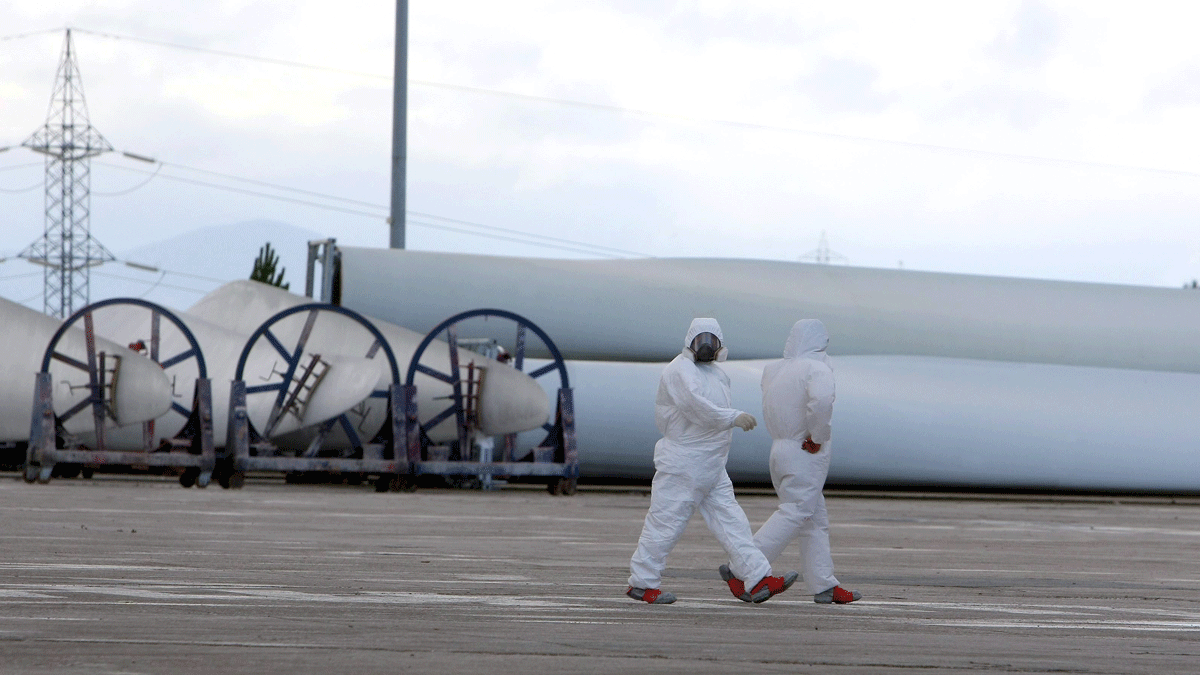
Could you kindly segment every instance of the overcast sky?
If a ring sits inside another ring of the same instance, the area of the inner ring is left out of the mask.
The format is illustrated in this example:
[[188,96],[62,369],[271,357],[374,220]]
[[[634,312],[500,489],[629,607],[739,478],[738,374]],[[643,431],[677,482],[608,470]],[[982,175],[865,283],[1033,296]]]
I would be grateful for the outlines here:
[[[1188,2],[877,2],[574,0],[567,2],[412,1],[410,9],[408,239],[413,249],[543,256],[714,256],[798,260],[826,233],[829,247],[853,265],[1172,286],[1200,276],[1200,74],[1199,5]],[[92,232],[110,250],[126,250],[207,226],[272,219],[356,245],[387,246],[395,3],[312,0],[185,2],[178,0],[0,0],[0,147],[21,145],[45,120],[66,25],[73,28],[90,120],[116,149],[157,158],[157,167],[109,153],[92,161]],[[0,255],[13,255],[40,236],[44,225],[41,158],[16,146],[0,155]],[[176,269],[202,271],[204,251],[180,250]],[[0,264],[0,277],[29,271],[26,262]],[[510,240],[569,246],[558,240],[588,244],[568,250]],[[278,249],[301,248],[302,242],[273,242]],[[506,237],[461,234],[445,227]]]

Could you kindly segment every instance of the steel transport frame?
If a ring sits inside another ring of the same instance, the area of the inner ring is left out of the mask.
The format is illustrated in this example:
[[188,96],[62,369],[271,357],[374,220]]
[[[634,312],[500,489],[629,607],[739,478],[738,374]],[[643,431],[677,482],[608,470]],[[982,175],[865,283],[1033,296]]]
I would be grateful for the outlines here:
[[[225,462],[218,479],[223,487],[241,488],[247,472],[255,470],[365,474],[378,474],[375,486],[377,491],[384,492],[399,486],[398,476],[409,473],[406,455],[396,452],[396,439],[405,438],[403,427],[409,416],[402,405],[416,405],[411,401],[406,401],[399,391],[399,368],[393,351],[382,333],[366,318],[354,311],[326,303],[308,303],[280,311],[265,321],[248,339],[240,355],[230,393],[230,410]],[[320,423],[318,435],[305,451],[295,456],[284,455],[266,436],[299,395],[305,381],[296,379],[297,371],[301,370],[307,343],[317,319],[322,312],[342,315],[356,322],[376,339],[365,356],[372,359],[382,350],[388,362],[392,381],[387,390],[376,390],[369,396],[388,400],[386,421],[374,437],[364,442],[345,413]],[[245,366],[251,351],[260,339],[265,339],[283,358],[287,366],[280,381],[248,387],[243,379]],[[266,430],[262,433],[255,429],[247,414],[247,395],[275,392],[275,399]],[[339,425],[351,443],[352,451],[350,457],[320,457],[321,442],[335,425]],[[289,350],[270,329],[281,321],[306,311],[307,317],[295,345]]]
[[[213,447],[211,384],[201,348],[186,324],[167,309],[138,298],[117,298],[90,304],[67,319],[48,344],[37,380],[24,477],[27,482],[49,482],[56,465],[79,466],[87,476],[98,466],[183,467],[181,485],[206,487],[214,476],[223,487],[241,488],[249,471],[316,472],[376,475],[375,490],[415,489],[419,475],[479,476],[486,486],[494,478],[546,478],[550,494],[574,495],[579,473],[572,392],[564,360],[550,337],[530,320],[500,309],[475,309],[450,317],[424,337],[409,364],[403,385],[395,354],[380,331],[367,318],[350,309],[326,303],[309,303],[280,311],[262,323],[244,344],[230,389],[229,423],[224,451]],[[527,334],[532,331],[554,356],[553,361],[527,374],[534,379],[557,372],[560,379],[554,420],[543,425],[547,435],[538,445],[517,456],[516,434],[506,434],[498,462],[485,453],[473,460],[470,454],[474,439],[470,409],[472,383],[464,380],[458,357],[458,323],[479,317],[505,319],[517,325],[512,367],[523,372]],[[105,353],[96,353],[93,311],[115,304],[132,304],[152,311],[149,357],[165,369],[194,358],[199,372],[191,411],[174,402],[171,407],[188,418],[179,435],[151,449],[154,421],[145,423],[146,447],[141,451],[110,451],[105,447],[104,422],[115,417],[105,397]],[[270,431],[294,401],[313,365],[304,363],[306,343],[321,312],[331,312],[351,319],[375,338],[365,357],[374,359],[381,349],[388,361],[392,381],[386,390],[374,390],[369,396],[388,400],[386,421],[374,437],[364,440],[345,414],[320,422],[316,439],[298,455],[287,455],[268,440]],[[54,413],[50,361],[58,361],[89,373],[89,397],[59,416]],[[248,387],[243,377],[250,351],[264,339],[287,363],[281,381]],[[416,400],[418,372],[452,385],[451,405],[421,425]],[[94,415],[96,447],[66,449],[62,423],[90,407]],[[190,349],[159,361],[159,322],[165,315],[186,337]],[[57,350],[62,335],[82,318],[88,352],[86,364]],[[266,393],[276,396],[266,430],[260,434],[247,414],[247,396]],[[420,360],[440,334],[446,333],[451,365],[448,374],[423,365]],[[335,426],[342,428],[353,448],[347,457],[319,457],[323,441]],[[308,312],[297,343],[288,349],[271,329],[286,318]],[[453,447],[434,445],[425,431],[454,416],[458,439]]]
[[[377,474],[375,490],[416,489],[418,476],[547,477],[550,494],[572,495],[577,490],[578,454],[575,440],[573,401],[564,360],[547,334],[530,321],[506,310],[476,309],[450,317],[424,337],[409,364],[404,385],[400,385],[396,357],[382,334],[366,317],[343,307],[325,303],[309,303],[281,311],[267,320],[251,335],[242,351],[231,388],[229,430],[226,445],[227,469],[220,471],[219,480],[224,487],[242,487],[247,471],[258,470],[360,474]],[[371,396],[388,400],[388,416],[381,430],[368,442],[363,442],[345,414],[321,423],[318,437],[300,456],[285,456],[261,433],[254,429],[246,411],[246,396],[274,391],[276,397],[267,426],[273,426],[299,393],[302,382],[294,385],[297,372],[303,370],[304,349],[320,312],[331,312],[353,319],[376,339],[366,356],[372,359],[381,348],[388,358],[392,381],[387,390],[376,390]],[[561,375],[555,421],[544,425],[547,437],[523,457],[514,457],[516,434],[506,435],[503,461],[492,461],[492,457],[468,458],[473,439],[469,392],[465,393],[458,355],[457,324],[477,317],[499,317],[518,324],[513,367],[523,369],[526,334],[531,330],[555,356],[554,361],[528,374],[535,379],[555,371]],[[247,387],[242,375],[250,352],[260,339],[265,339],[288,365],[279,382]],[[451,405],[421,425],[418,415],[415,378],[418,372],[452,385]],[[420,364],[420,359],[439,335],[446,332],[451,366],[448,374]],[[320,440],[339,424],[353,447],[349,457],[319,457]],[[309,313],[296,344],[289,351],[270,329],[284,319],[305,312]],[[425,431],[455,416],[458,443],[452,448],[433,445]]]
[[[105,466],[183,467],[180,485],[207,487],[216,468],[216,456],[213,441],[211,384],[201,348],[186,324],[165,307],[137,298],[113,298],[90,304],[71,315],[53,335],[45,350],[40,371],[36,374],[30,436],[23,476],[26,482],[50,482],[57,465],[73,466],[89,477],[94,469]],[[154,421],[143,423],[144,448],[140,451],[109,451],[105,445],[105,425],[108,419],[117,420],[104,391],[112,385],[106,381],[108,355],[96,351],[93,315],[95,311],[112,305],[134,305],[151,311],[151,333],[147,356],[165,370],[188,360],[195,360],[198,372],[191,409],[172,401],[172,408],[186,418],[184,426],[173,438],[167,439],[157,448],[153,447]],[[88,397],[60,415],[54,411],[50,361],[58,361],[89,374]],[[63,422],[91,407],[95,437],[95,448],[67,448]],[[168,358],[159,359],[160,317],[166,317],[186,338],[189,348]],[[82,318],[84,325],[87,362],[82,362],[57,350],[59,343],[68,330]]]
[[[579,466],[574,419],[573,394],[564,360],[551,338],[538,326],[524,317],[505,310],[485,308],[462,312],[446,319],[427,334],[416,350],[407,370],[404,389],[413,415],[406,423],[408,461],[412,478],[425,474],[445,476],[479,476],[486,486],[490,478],[531,477],[546,477],[550,479],[547,486],[552,495],[572,495],[576,492]],[[472,445],[472,421],[466,418],[471,396],[462,390],[463,382],[458,353],[459,344],[458,325],[472,319],[494,317],[514,322],[517,326],[513,367],[523,373],[527,332],[532,331],[550,351],[553,361],[527,374],[534,379],[556,372],[560,377],[554,421],[542,425],[548,436],[523,456],[516,456],[516,434],[505,435],[501,461],[496,461],[484,451],[478,459],[470,459],[468,452]],[[453,386],[451,405],[421,425],[416,418],[415,379],[418,372]],[[456,416],[457,446],[443,451],[431,443],[424,432],[452,416]],[[419,363],[427,349],[444,332],[450,358],[450,372],[445,373]]]

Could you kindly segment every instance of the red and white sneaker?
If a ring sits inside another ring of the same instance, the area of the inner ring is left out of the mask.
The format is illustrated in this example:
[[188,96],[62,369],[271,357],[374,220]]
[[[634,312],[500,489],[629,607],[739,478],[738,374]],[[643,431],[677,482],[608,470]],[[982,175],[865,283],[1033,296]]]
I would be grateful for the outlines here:
[[636,600],[652,604],[670,604],[676,602],[676,597],[672,594],[668,592],[663,592],[659,589],[645,589],[630,587],[626,590],[626,595]]
[[861,599],[861,594],[857,591],[850,591],[836,585],[835,587],[814,595],[814,602],[821,604],[829,604],[833,603],[840,604],[847,604]]
[[723,564],[718,569],[721,577],[728,585],[733,595],[744,602],[752,602],[751,594],[746,591],[744,582],[736,577],[727,565]]
[[760,603],[787,590],[799,577],[799,573],[795,571],[790,571],[781,576],[769,576],[764,578],[750,591],[751,601],[755,603]]

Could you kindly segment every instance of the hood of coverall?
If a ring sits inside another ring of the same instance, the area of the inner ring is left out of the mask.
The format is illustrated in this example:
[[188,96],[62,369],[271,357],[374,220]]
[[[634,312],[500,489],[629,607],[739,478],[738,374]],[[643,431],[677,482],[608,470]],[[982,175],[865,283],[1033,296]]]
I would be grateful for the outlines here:
[[829,359],[825,352],[829,339],[828,333],[823,323],[816,319],[801,319],[794,324],[785,345],[783,354],[784,358],[809,358],[829,363]]
[[684,341],[684,346],[683,353],[688,356],[691,360],[695,361],[695,354],[691,351],[690,346],[694,338],[701,333],[708,332],[714,334],[722,342],[722,347],[717,353],[715,361],[722,362],[726,360],[728,355],[728,351],[724,344],[724,338],[719,324],[715,318],[695,318],[691,322]]

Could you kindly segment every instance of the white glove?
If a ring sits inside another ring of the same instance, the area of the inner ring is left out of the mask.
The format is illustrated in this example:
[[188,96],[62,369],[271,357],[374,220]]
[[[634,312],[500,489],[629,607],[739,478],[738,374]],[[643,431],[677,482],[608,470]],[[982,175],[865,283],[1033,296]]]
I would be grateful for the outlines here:
[[747,432],[752,430],[757,424],[756,418],[748,413],[742,412],[737,416],[733,422],[733,425],[738,427]]

